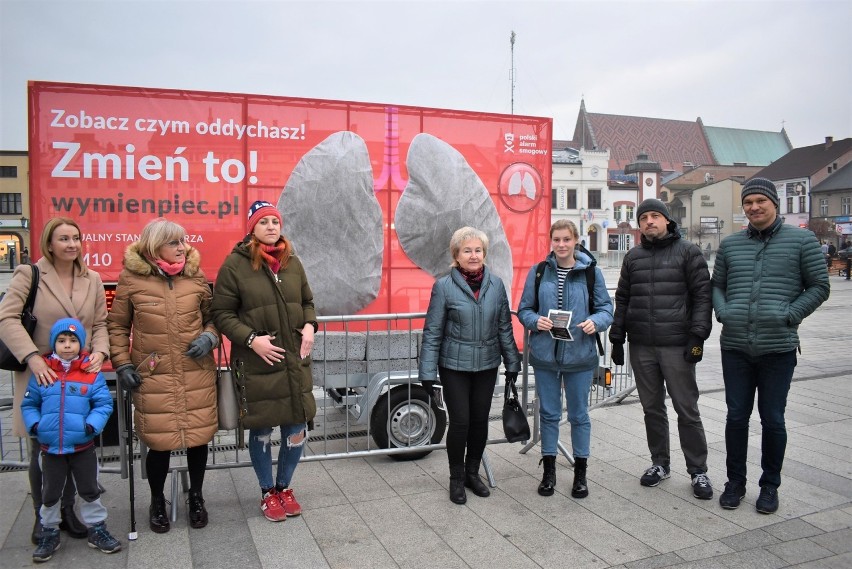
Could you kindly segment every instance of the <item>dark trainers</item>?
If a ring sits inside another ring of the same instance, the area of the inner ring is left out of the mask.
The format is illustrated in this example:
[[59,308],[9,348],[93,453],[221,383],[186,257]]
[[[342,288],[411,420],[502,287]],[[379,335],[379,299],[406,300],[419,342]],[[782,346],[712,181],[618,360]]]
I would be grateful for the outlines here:
[[646,470],[640,479],[641,486],[654,487],[660,484],[661,481],[670,477],[670,473],[669,468],[661,465],[653,465]]
[[201,491],[190,491],[187,501],[190,526],[194,528],[202,528],[206,526],[208,522],[208,514],[204,504],[205,503]]
[[121,543],[110,534],[107,530],[104,521],[94,525],[88,529],[88,543],[89,547],[97,549],[108,554],[117,552],[121,550]]
[[713,489],[709,477],[703,472],[698,472],[692,475],[692,485],[694,497],[704,500],[710,500],[713,496]]
[[40,534],[37,547],[33,554],[33,561],[37,563],[45,562],[51,559],[53,555],[60,547],[60,533],[58,528],[43,528]]
[[776,512],[779,506],[778,493],[777,489],[769,486],[762,486],[756,504],[756,509],[759,513],[766,514],[771,514]]
[[730,481],[725,484],[725,489],[719,500],[720,506],[725,509],[735,509],[739,507],[741,500],[746,495],[746,490],[745,485],[737,481]]

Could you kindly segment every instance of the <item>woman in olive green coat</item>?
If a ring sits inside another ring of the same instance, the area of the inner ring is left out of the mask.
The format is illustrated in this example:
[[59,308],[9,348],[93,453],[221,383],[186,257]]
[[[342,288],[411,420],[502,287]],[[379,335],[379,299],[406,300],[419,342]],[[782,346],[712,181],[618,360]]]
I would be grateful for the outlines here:
[[[313,297],[301,262],[292,253],[290,242],[281,235],[281,215],[271,203],[258,201],[249,209],[248,234],[244,241],[237,244],[220,269],[215,286],[212,313],[216,327],[231,340],[231,364],[241,372],[241,381],[245,381],[245,402],[242,411],[242,426],[249,429],[249,452],[261,489],[261,510],[269,521],[279,521],[302,513],[290,487],[291,479],[300,459],[307,434],[307,424],[316,415],[316,403],[312,394],[311,353],[316,327]],[[272,477],[271,432],[278,425],[282,431],[276,478]]]

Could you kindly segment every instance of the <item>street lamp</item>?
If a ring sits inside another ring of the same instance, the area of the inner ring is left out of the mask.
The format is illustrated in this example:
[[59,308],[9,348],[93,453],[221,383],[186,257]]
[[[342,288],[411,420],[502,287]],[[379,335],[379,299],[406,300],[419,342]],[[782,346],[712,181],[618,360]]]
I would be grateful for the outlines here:
[[29,220],[25,217],[23,215],[20,219],[21,226],[23,229],[27,229]]
[[722,230],[724,226],[724,222],[725,223],[723,219],[718,219],[717,217],[717,232],[716,230],[718,242],[717,245],[717,250],[720,246],[721,242]]
[[584,226],[585,212],[586,212],[585,208],[580,207],[579,211],[580,219],[580,236],[581,244],[583,239],[584,233]]

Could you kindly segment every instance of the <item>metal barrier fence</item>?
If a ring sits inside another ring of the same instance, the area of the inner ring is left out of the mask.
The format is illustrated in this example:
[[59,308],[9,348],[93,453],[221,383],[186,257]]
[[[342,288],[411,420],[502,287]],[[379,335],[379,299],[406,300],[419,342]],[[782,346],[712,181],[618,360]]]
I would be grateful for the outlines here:
[[[321,317],[312,355],[314,391],[318,409],[313,428],[304,448],[303,461],[310,461],[388,455],[395,459],[414,459],[445,447],[442,440],[448,422],[437,391],[429,394],[418,381],[417,363],[421,345],[423,313]],[[145,478],[146,447],[127,427],[127,411],[133,407],[122,390],[116,389],[115,434],[108,437],[114,445],[102,444],[99,453],[103,473],[119,473],[123,479],[130,476],[130,453],[141,468],[141,476]],[[0,470],[27,468],[26,442],[11,435],[11,401],[14,394],[11,373],[3,371],[0,380],[0,428],[2,432]],[[240,439],[236,431],[218,431],[210,446],[209,470],[251,467],[248,453],[237,444]],[[611,383],[594,384],[590,396],[590,408],[622,401],[635,387],[629,366],[611,369]],[[523,364],[518,397],[533,420],[531,440],[520,452],[526,452],[539,441],[539,414],[533,373],[529,365],[528,334],[524,335]],[[185,451],[173,451],[171,487],[172,519],[176,519],[179,493],[187,488]],[[496,486],[487,453],[483,460],[484,472],[492,487]],[[495,388],[495,407],[502,408],[502,385]],[[504,443],[506,438],[489,439],[488,444]],[[571,461],[573,456],[560,444],[560,450]],[[491,415],[491,420],[500,420],[499,412]],[[273,438],[273,445],[281,445],[280,439]],[[601,366],[609,360],[603,356]]]

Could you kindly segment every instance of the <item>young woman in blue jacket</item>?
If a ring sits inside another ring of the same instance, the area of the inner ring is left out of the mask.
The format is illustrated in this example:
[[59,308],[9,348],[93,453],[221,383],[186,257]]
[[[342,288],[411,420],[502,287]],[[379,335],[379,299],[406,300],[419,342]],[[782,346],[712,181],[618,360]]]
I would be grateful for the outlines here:
[[[535,280],[537,266],[531,269],[526,280],[518,311],[519,320],[530,332],[530,362],[534,368],[540,408],[541,449],[544,474],[537,492],[544,497],[553,495],[556,481],[555,464],[562,408],[562,390],[565,394],[574,458],[574,479],[571,492],[574,499],[588,496],[586,472],[590,448],[591,423],[588,413],[588,401],[594,370],[600,364],[595,335],[607,329],[613,321],[613,307],[603,276],[590,255],[575,249],[580,238],[574,222],[559,219],[551,226],[550,235],[552,252],[548,255],[538,291],[538,310],[535,310]],[[573,341],[555,340],[551,334],[553,322],[548,316],[550,310],[572,311],[568,329]],[[589,314],[589,294],[586,271],[595,271],[593,313]]]

